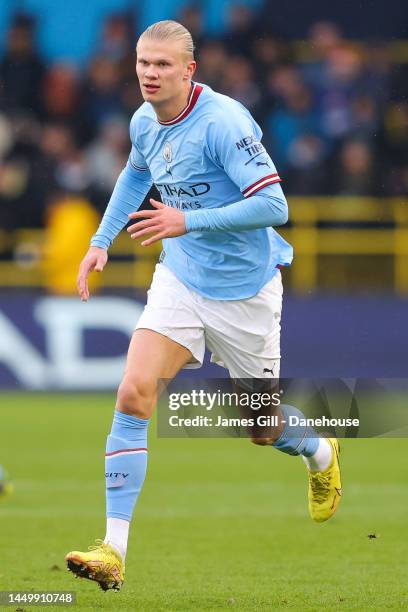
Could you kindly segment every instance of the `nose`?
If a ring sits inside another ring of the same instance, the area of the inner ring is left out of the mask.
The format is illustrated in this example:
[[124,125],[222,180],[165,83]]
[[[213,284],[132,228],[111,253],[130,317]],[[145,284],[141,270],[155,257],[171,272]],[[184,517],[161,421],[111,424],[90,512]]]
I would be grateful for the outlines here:
[[153,65],[152,64],[148,64],[150,65],[146,68],[145,77],[149,79],[157,79],[158,77],[157,71]]

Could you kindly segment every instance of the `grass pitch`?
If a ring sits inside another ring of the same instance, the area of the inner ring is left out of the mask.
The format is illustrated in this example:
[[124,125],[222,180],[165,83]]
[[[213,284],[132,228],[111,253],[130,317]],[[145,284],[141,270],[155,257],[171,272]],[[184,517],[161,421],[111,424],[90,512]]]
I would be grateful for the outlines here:
[[[268,448],[256,447],[245,440],[157,439],[154,423],[150,428],[148,477],[134,516],[129,546],[126,581],[121,593],[102,593],[95,583],[76,580],[65,570],[64,555],[68,550],[86,548],[97,537],[104,537],[104,508],[103,457],[106,434],[111,422],[113,395],[4,394],[0,397],[0,461],[11,474],[16,489],[12,496],[0,501],[0,590],[75,591],[78,599],[72,610],[187,611],[248,610],[331,610],[408,609],[408,439],[343,440],[342,455],[344,496],[337,515],[326,524],[314,524],[307,515],[306,472],[301,459],[289,457]],[[61,610],[61,606],[19,606],[7,608]]]

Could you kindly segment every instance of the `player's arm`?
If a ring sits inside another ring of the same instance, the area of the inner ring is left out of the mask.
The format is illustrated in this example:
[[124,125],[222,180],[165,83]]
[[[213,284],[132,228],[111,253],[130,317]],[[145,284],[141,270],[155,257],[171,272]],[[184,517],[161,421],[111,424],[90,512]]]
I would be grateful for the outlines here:
[[127,223],[129,219],[129,215],[140,207],[152,184],[152,178],[144,160],[139,152],[132,135],[132,123],[131,126],[132,149],[126,166],[119,176],[109,202],[98,229],[91,240],[91,245],[80,265],[77,281],[78,292],[81,299],[86,302],[89,297],[89,292],[87,279],[91,271],[102,271],[108,259],[107,251],[114,239]]
[[240,190],[243,198],[225,207],[188,211],[185,216],[186,231],[241,231],[286,224],[288,217],[288,209],[286,200],[280,185],[281,180],[271,159],[261,143],[262,131],[247,111],[237,106],[232,112],[223,112],[222,120],[213,123],[208,126],[206,142],[207,153],[217,165],[221,167]]
[[[154,199],[150,200],[154,210],[132,213],[129,218],[138,220],[136,225],[131,225],[128,229],[132,239],[144,238],[146,235],[154,233],[153,237],[144,240],[141,246],[148,246],[156,241],[171,237],[176,237],[192,231],[241,231],[281,225],[288,221],[288,209],[286,199],[279,185],[273,185],[264,186],[261,191],[255,195],[222,208],[204,209],[184,212],[164,205]],[[143,217],[145,221],[139,221]]]
[[114,239],[127,223],[129,219],[129,214],[139,208],[152,185],[152,181],[149,169],[135,168],[130,157],[125,168],[124,168],[119,176],[107,207],[97,231],[91,239],[91,246],[108,250]]
[[205,209],[193,211],[186,211],[185,216],[186,232],[197,231],[238,231],[249,230],[272,226],[284,225],[288,219],[288,209],[286,199],[279,184],[264,186],[257,194],[222,208]]
[[[179,236],[187,232],[198,231],[242,231],[282,225],[288,221],[288,209],[286,199],[279,184],[281,180],[270,157],[261,144],[262,131],[249,114],[243,109],[236,108],[237,113],[224,111],[219,120],[208,126],[206,137],[206,154],[224,171],[240,190],[243,197],[238,201],[223,207],[195,210],[183,212],[166,206],[151,199],[152,206],[157,210],[150,211],[145,215],[147,219],[127,228],[133,239],[141,238],[154,232],[154,236],[143,241],[141,245],[146,246],[164,238]],[[130,218],[139,220],[143,214],[134,212]]]

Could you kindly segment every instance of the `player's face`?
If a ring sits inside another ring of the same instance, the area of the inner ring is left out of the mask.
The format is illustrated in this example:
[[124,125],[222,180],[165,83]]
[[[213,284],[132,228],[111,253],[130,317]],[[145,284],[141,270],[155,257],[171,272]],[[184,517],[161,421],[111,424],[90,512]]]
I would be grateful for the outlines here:
[[195,62],[188,59],[181,41],[163,41],[140,38],[137,47],[137,57],[136,70],[143,97],[146,101],[159,105],[177,98],[185,89],[186,83],[190,82],[196,66]]

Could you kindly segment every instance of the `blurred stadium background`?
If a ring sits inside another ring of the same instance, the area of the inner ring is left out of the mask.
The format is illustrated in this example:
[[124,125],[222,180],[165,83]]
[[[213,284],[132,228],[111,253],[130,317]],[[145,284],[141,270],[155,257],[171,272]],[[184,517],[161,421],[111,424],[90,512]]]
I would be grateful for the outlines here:
[[75,297],[76,270],[129,151],[128,125],[131,115],[142,102],[136,79],[134,49],[138,34],[152,21],[175,17],[191,30],[197,45],[198,72],[195,78],[243,102],[262,126],[265,143],[279,169],[290,207],[290,222],[281,232],[295,247],[294,267],[284,272],[286,295],[283,324],[283,374],[289,376],[402,376],[406,375],[408,255],[408,41],[404,40],[408,18],[408,6],[393,0],[342,4],[319,1],[278,3],[273,0],[203,0],[194,4],[182,1],[87,0],[85,12],[82,0],[56,3],[52,0],[2,0],[0,10],[0,386],[39,389],[114,389],[120,377],[127,343],[142,305],[160,248],[142,249],[122,234],[113,245],[108,269],[92,282],[95,296],[85,307]]

